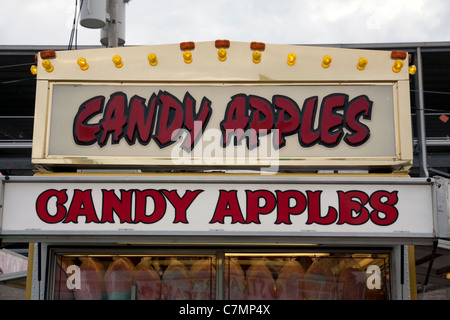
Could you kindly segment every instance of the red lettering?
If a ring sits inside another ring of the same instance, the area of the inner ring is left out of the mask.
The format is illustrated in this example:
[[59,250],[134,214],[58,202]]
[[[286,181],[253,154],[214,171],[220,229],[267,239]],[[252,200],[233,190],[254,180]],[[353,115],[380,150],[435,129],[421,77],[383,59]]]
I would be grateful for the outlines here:
[[[185,119],[184,120],[184,127],[188,130],[189,134],[189,138],[184,141],[182,145],[182,148],[187,151],[191,151],[197,142],[203,131],[206,127],[209,121],[212,112],[211,105],[211,101],[206,98],[203,98],[198,113],[195,113],[195,101],[188,92],[185,95],[183,103]],[[199,121],[201,124],[198,128],[196,125]]]
[[[352,225],[359,225],[363,224],[367,222],[369,218],[369,212],[364,206],[368,203],[369,199],[368,195],[361,191],[347,191],[349,192],[338,191],[339,203],[339,220],[336,224],[342,224],[346,223]],[[352,215],[356,212],[356,216]]]
[[180,129],[182,129],[184,117],[184,114],[181,102],[174,96],[167,92],[160,92],[158,97],[160,101],[159,112],[159,119],[158,124],[156,129],[155,140],[160,147],[165,147],[175,142],[172,138],[178,135]]
[[120,223],[131,222],[131,197],[134,190],[120,190],[121,198],[118,198],[114,191],[115,190],[102,190],[103,198],[102,204],[103,202],[102,218],[101,223],[108,222],[114,223],[113,212],[116,212],[120,219]]
[[[249,137],[248,149],[252,149],[259,146],[258,135],[273,133],[273,146],[278,149],[285,146],[287,136],[297,134],[300,145],[304,147],[310,147],[318,143],[329,148],[337,146],[343,138],[345,143],[351,146],[358,146],[366,142],[370,136],[370,129],[361,122],[361,118],[370,120],[372,103],[366,96],[358,96],[348,104],[348,95],[337,93],[326,96],[323,100],[318,115],[318,96],[312,97],[305,100],[301,111],[295,102],[288,97],[280,95],[273,95],[272,104],[264,98],[252,95],[239,94],[234,96],[227,107],[224,119],[221,123],[223,138],[222,145],[227,146],[231,141],[231,137],[235,136],[234,145],[240,144],[244,136]],[[318,122],[316,125],[316,116],[318,116]],[[344,128],[348,130],[344,135]],[[250,133],[245,131],[250,128]]]
[[[122,138],[130,145],[134,145],[137,141],[142,145],[147,145],[153,138],[161,149],[175,142],[183,130],[187,130],[189,135],[182,144],[182,148],[188,151],[192,150],[208,123],[212,112],[211,103],[207,98],[203,98],[198,113],[195,109],[195,101],[187,91],[183,103],[169,93],[160,91],[157,97],[153,92],[147,107],[145,103],[145,99],[134,95],[127,107],[127,95],[122,92],[117,92],[111,95],[106,107],[103,111],[104,97],[100,96],[86,101],[80,107],[74,120],[73,133],[74,141],[80,145],[90,145],[97,142],[101,147],[106,145],[110,135],[112,144],[119,144]],[[99,123],[89,123],[92,118],[103,112],[103,116]]]
[[[164,197],[161,193],[156,190],[135,190],[136,194],[136,203],[135,212],[136,214],[134,223],[142,222],[148,224],[154,223],[162,219],[165,214],[166,210],[166,202]],[[153,200],[154,208],[153,212],[149,215],[146,214],[147,210],[147,198],[149,197]]]
[[173,223],[177,223],[179,222],[184,223],[188,223],[186,216],[188,207],[191,205],[194,200],[203,190],[197,190],[193,191],[187,190],[182,198],[180,198],[176,190],[168,191],[163,189],[162,192],[167,198],[175,208],[175,218]]
[[86,191],[78,190],[74,190],[74,193],[71,205],[70,205],[67,217],[63,223],[71,222],[78,223],[78,216],[86,216],[86,223],[94,222],[99,223],[93,203],[92,197],[91,190],[84,190]]
[[[51,189],[52,190],[47,190],[41,193],[38,197],[36,204],[36,210],[37,214],[41,220],[47,223],[57,223],[62,221],[66,217],[67,211],[64,205],[68,199],[67,192],[66,194],[67,188],[60,191]],[[52,197],[56,197],[56,213],[52,215],[48,210],[48,205],[49,201]]]
[[228,146],[231,141],[231,137],[235,135],[235,145],[240,144],[243,138],[244,138],[244,134],[248,124],[246,96],[243,94],[239,94],[232,97],[226,108],[224,119],[220,124],[220,127],[222,131],[222,144],[224,147]]
[[127,133],[125,137],[129,144],[134,144],[137,138],[139,140],[140,144],[145,145],[149,144],[151,138],[151,134],[153,130],[155,113],[156,107],[156,96],[157,95],[153,94],[150,99],[148,108],[145,104],[145,99],[137,96],[132,97],[130,103],[130,108],[128,118],[128,122],[126,131]]
[[[391,192],[385,191],[376,191],[370,198],[370,205],[374,210],[370,213],[370,217],[373,222],[378,225],[384,226],[389,225],[393,223],[397,220],[398,216],[398,211],[395,207],[398,201],[398,192],[396,191]],[[385,201],[383,202],[383,198]]]
[[308,220],[305,224],[310,224],[315,223],[323,225],[327,225],[331,224],[335,222],[338,214],[335,208],[330,207],[326,216],[324,217],[321,216],[321,209],[320,200],[322,191],[318,191],[314,192],[310,191],[307,191],[309,213]]
[[104,146],[108,139],[109,135],[111,135],[111,139],[113,144],[117,144],[122,137],[124,133],[124,128],[127,122],[127,118],[125,114],[127,102],[126,101],[126,95],[120,92],[111,95],[111,97],[106,106],[104,116],[101,122],[102,133],[99,139],[99,145]]
[[[299,143],[302,147],[310,147],[318,143],[329,148],[337,146],[343,140],[347,145],[355,147],[364,144],[370,137],[370,128],[361,120],[371,120],[372,103],[366,95],[359,96],[348,102],[348,95],[337,93],[324,97],[318,111],[318,96],[306,99],[301,110],[291,98],[281,95],[274,95],[271,102],[261,96],[241,94],[233,95],[227,105],[223,120],[219,123],[222,134],[221,147],[226,147],[232,142],[239,146],[247,136],[247,147],[251,149],[259,147],[259,136],[274,133],[273,146],[278,149],[285,146],[287,136],[297,134]],[[144,98],[133,96],[128,107],[126,93],[118,92],[111,95],[103,112],[104,96],[98,96],[88,100],[81,105],[74,120],[73,133],[75,143],[88,146],[97,142],[102,148],[111,136],[111,144],[118,144],[123,137],[129,145],[134,145],[137,141],[142,145],[147,145],[153,138],[161,149],[173,144],[186,129],[187,136],[180,147],[189,152],[192,151],[206,127],[212,114],[211,101],[204,97],[197,112],[195,99],[187,91],[182,102],[168,92],[160,91],[157,96],[153,93],[146,107]],[[103,113],[102,120],[98,123],[91,123],[93,116]]]
[[105,98],[102,96],[98,96],[88,100],[80,106],[79,110],[74,119],[73,131],[74,139],[75,143],[82,145],[89,145],[94,144],[97,140],[97,135],[100,130],[100,124],[89,124],[88,121],[92,119],[96,115],[102,112],[103,107]]
[[232,224],[239,222],[240,223],[244,223],[244,221],[237,197],[237,190],[228,191],[224,190],[220,190],[219,198],[214,212],[214,215],[210,223],[214,223],[218,222],[224,224],[224,217],[228,216],[232,217]]
[[[273,211],[276,205],[276,200],[274,195],[270,191],[264,190],[260,190],[254,191],[246,190],[247,202],[247,215],[246,224],[254,222],[255,223],[260,224],[259,215],[262,214],[267,214]],[[260,207],[260,199],[264,200],[264,205]]]
[[339,110],[344,110],[345,105],[347,100],[347,95],[341,94],[335,94],[327,96],[323,99],[321,111],[321,131],[320,144],[331,147],[338,145],[342,137],[343,115],[338,113]]
[[258,136],[270,133],[273,126],[274,117],[270,102],[265,99],[255,96],[250,96],[249,101],[250,108],[251,112],[250,117],[250,135],[248,145],[250,150],[260,145]]
[[370,135],[370,131],[368,127],[364,124],[363,124],[358,120],[362,117],[367,120],[371,120],[371,115],[372,103],[367,96],[361,96],[352,100],[349,104],[348,110],[345,112],[346,124],[346,128],[352,133],[347,133],[344,140],[348,145],[354,146],[358,146],[363,144],[369,139]]
[[276,117],[276,122],[275,127],[278,131],[278,135],[273,139],[274,143],[274,148],[277,149],[284,147],[285,143],[285,136],[288,136],[297,133],[298,129],[300,126],[300,111],[297,104],[291,99],[283,96],[274,96],[273,99],[275,110],[278,110]]
[[313,128],[315,121],[315,116],[317,112],[317,97],[313,97],[306,100],[303,106],[302,113],[302,123],[300,131],[299,141],[302,146],[306,147],[311,146],[315,144],[319,141],[320,135],[320,129],[315,129]]
[[[298,215],[302,213],[306,209],[307,205],[307,201],[305,195],[299,191],[293,190],[282,191],[276,190],[277,198],[277,219],[275,223],[278,224],[284,223],[285,224],[292,224],[290,219],[290,215]],[[295,206],[290,206],[291,199],[295,199]]]
[[[336,191],[338,202],[337,208],[330,206],[323,213],[321,208],[322,191],[307,191],[303,193],[298,190],[277,190],[273,192],[266,190],[245,190],[246,201],[245,218],[240,206],[237,190],[220,190],[213,216],[209,223],[225,223],[225,217],[231,217],[231,223],[260,224],[260,216],[272,213],[276,210],[276,217],[275,224],[292,224],[291,215],[299,215],[307,210],[306,224],[317,224],[324,225],[337,224],[362,225],[370,221],[379,226],[391,225],[398,219],[399,213],[396,207],[398,200],[398,191],[377,190],[370,195],[358,190],[342,191]],[[97,217],[92,189],[82,190],[75,189],[69,206],[67,190],[56,190],[50,189],[41,193],[36,200],[36,213],[41,220],[47,223],[79,223],[78,218],[85,217],[85,223],[115,223],[113,215],[119,216],[119,223],[155,223],[161,220],[166,213],[166,198],[175,209],[173,223],[189,223],[187,216],[189,208],[203,190],[186,190],[183,195],[179,195],[177,190],[120,190],[120,195],[116,194],[114,190],[101,190],[102,199],[101,218]],[[153,204],[148,203],[152,200]]]

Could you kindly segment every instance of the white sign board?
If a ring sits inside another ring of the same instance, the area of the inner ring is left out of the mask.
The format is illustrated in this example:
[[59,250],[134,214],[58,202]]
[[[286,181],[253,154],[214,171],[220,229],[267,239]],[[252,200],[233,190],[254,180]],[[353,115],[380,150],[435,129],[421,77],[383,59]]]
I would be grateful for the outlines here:
[[293,85],[277,86],[125,86],[115,85],[105,86],[73,85],[54,85],[53,89],[48,153],[53,156],[75,157],[81,155],[88,157],[153,157],[157,159],[171,159],[173,165],[209,162],[216,165],[238,164],[240,154],[257,165],[262,161],[273,163],[282,159],[298,159],[315,157],[342,158],[360,157],[396,159],[395,134],[394,91],[392,85],[376,86],[297,86]]
[[10,180],[4,184],[4,201],[2,231],[3,235],[40,233],[69,234],[112,234],[126,230],[130,236],[134,233],[149,236],[157,234],[259,235],[308,236],[318,234],[334,236],[363,235],[367,237],[387,236],[430,237],[434,235],[432,204],[432,188],[430,183],[414,183],[414,179],[409,179],[410,183],[397,183],[387,180],[385,184],[370,183],[366,180],[333,180],[292,178],[284,181],[268,178],[252,180],[237,178],[218,179],[196,178],[172,179],[167,175],[164,181],[159,178],[134,179],[129,177],[120,181],[113,178],[65,180],[55,179],[37,179],[33,182],[15,182]]
[[9,250],[5,249],[0,249],[0,274],[5,274],[23,271],[27,270],[28,262],[27,257]]

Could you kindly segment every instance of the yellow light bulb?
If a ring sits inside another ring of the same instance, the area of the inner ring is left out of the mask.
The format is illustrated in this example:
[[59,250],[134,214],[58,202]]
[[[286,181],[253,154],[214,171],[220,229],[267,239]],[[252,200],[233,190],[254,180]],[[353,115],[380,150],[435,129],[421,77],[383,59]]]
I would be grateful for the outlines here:
[[296,61],[296,55],[294,53],[290,53],[289,55],[288,53],[287,64],[290,66],[294,65]]
[[37,73],[37,66],[33,65],[30,67],[30,70],[31,74],[36,75]]
[[188,64],[190,64],[192,61],[192,53],[189,51],[184,51],[183,54],[184,62]]
[[121,68],[123,66],[123,62],[121,57],[119,55],[115,55],[112,59],[112,60],[114,64],[117,68]]
[[321,64],[323,68],[328,68],[330,65],[332,61],[332,60],[331,56],[327,55],[325,55],[322,60],[322,63]]
[[222,48],[218,50],[218,59],[221,61],[225,61],[227,58],[227,50],[223,48]]
[[89,64],[88,66],[86,59],[82,57],[80,57],[79,59],[78,57],[77,63],[79,66],[81,70],[85,71],[89,68]]
[[42,61],[42,65],[44,69],[48,72],[52,72],[54,69],[54,68],[51,62],[49,61],[51,60],[46,59]]
[[412,76],[413,75],[417,72],[417,70],[416,66],[413,65],[409,67],[409,72]]
[[252,59],[255,64],[260,63],[261,61],[261,57],[262,55],[260,51],[256,50],[255,50],[252,55]]
[[404,64],[402,60],[396,60],[394,63],[394,64],[392,68],[393,72],[397,73],[400,72]]
[[151,52],[148,56],[148,60],[150,65],[154,66],[158,64],[156,63],[158,63],[156,54],[152,53]]
[[288,65],[292,65],[291,66],[295,64],[296,60],[296,55],[294,53],[290,53],[289,55],[288,53],[287,61]]
[[358,60],[357,69],[360,70],[364,70],[368,63],[368,59],[364,57],[362,57]]

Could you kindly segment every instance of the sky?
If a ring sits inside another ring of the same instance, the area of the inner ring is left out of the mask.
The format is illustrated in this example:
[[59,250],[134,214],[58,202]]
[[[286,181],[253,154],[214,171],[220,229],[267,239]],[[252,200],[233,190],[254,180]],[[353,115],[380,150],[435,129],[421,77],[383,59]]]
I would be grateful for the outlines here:
[[[256,41],[277,44],[338,44],[420,42],[450,41],[450,1],[446,0],[248,0],[222,0],[218,1],[204,0],[132,0],[126,5],[125,22],[125,45],[151,45],[183,42],[188,41],[213,41],[217,39],[227,39],[231,41]],[[0,0],[0,45],[69,45],[76,7],[81,0]],[[87,29],[78,24],[76,45],[100,45],[100,29]]]

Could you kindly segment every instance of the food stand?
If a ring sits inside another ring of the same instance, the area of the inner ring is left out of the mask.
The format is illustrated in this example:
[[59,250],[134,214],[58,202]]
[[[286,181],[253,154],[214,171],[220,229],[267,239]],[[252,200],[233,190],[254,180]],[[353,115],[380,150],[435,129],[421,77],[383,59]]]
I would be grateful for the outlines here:
[[36,105],[32,160],[38,169],[34,177],[3,177],[2,182],[1,237],[9,241],[29,242],[34,266],[29,289],[34,299],[211,300],[411,299],[415,286],[412,280],[415,266],[409,262],[412,244],[429,244],[449,237],[448,181],[439,177],[425,179],[408,177],[413,156],[410,118],[408,56],[405,52],[393,52],[235,42],[218,40],[213,42],[52,52],[42,52],[38,58]]

